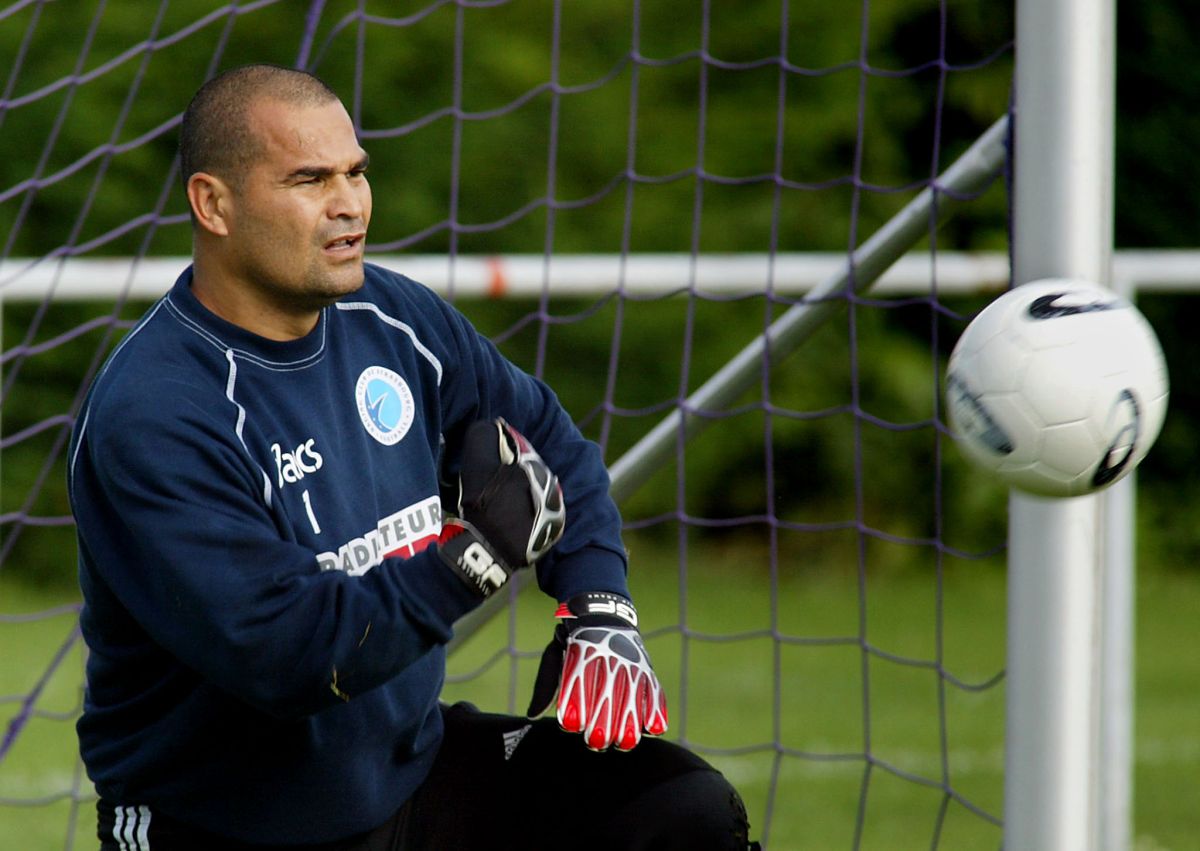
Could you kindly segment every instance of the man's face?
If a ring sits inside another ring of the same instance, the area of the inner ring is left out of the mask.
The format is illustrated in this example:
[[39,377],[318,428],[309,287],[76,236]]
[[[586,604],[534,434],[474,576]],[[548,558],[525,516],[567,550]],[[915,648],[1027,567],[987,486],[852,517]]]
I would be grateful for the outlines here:
[[262,147],[235,193],[227,246],[239,285],[247,288],[266,310],[291,314],[310,312],[362,287],[363,257],[372,201],[365,171],[368,157],[359,145],[349,115],[339,101],[302,108],[269,99],[259,99],[251,108],[254,129]]

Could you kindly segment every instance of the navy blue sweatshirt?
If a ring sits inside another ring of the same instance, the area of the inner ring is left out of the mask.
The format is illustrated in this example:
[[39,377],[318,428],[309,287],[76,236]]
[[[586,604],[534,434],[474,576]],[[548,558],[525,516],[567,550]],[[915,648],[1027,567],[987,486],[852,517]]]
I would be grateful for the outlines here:
[[454,470],[460,436],[471,421],[503,416],[527,436],[563,482],[568,519],[564,538],[536,568],[541,589],[558,601],[591,589],[628,594],[619,520],[598,448],[581,436],[548,387],[511,365],[440,296],[406,278],[367,264],[363,289],[324,310],[310,335],[286,343],[264,339],[214,316],[193,297],[190,268],[121,343],[97,378],[75,428],[70,455],[70,496],[78,531],[83,633],[89,649],[85,706],[78,728],[83,760],[100,795],[116,805],[142,805],[219,834],[254,843],[324,842],[372,828],[387,819],[423,781],[441,739],[438,697],[453,623],[480,600],[437,556],[435,539],[440,526],[439,459]]

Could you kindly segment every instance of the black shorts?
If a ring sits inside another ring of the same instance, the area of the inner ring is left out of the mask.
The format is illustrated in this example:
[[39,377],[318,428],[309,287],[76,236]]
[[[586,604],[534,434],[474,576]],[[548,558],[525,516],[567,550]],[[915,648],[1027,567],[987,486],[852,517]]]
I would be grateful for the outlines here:
[[[413,796],[391,819],[368,833],[331,844],[278,847],[301,851],[536,851],[569,848],[581,851],[671,851],[747,851],[750,847],[746,811],[739,796],[720,773],[695,754],[669,741],[645,738],[632,752],[590,752],[580,735],[561,732],[553,718],[535,720],[481,712],[466,703],[443,708],[446,734],[430,775]],[[114,807],[103,801],[99,804],[101,851],[266,851],[277,846],[243,845],[154,814],[143,832],[147,845],[117,842],[113,829],[123,827],[130,838],[137,838],[138,807]]]

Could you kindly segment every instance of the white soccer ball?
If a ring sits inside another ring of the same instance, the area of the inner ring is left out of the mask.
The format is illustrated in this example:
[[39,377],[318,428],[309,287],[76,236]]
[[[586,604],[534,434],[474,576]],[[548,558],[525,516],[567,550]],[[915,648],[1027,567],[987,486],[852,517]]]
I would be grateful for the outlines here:
[[1148,321],[1130,302],[1094,283],[1069,279],[1044,279],[1016,287],[991,302],[968,324],[950,356],[945,380],[949,422],[966,457],[1013,487],[1041,496],[1076,496],[1101,490],[1126,475],[1141,461],[1160,432],[1168,401],[1168,376],[1160,345]]

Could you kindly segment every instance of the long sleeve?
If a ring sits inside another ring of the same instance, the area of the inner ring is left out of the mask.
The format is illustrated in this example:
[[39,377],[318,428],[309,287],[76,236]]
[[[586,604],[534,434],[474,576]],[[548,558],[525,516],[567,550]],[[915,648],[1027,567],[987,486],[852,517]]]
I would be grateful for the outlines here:
[[583,436],[548,385],[517,368],[459,314],[446,305],[447,323],[453,330],[460,359],[456,362],[457,378],[453,391],[446,394],[443,405],[450,470],[457,469],[457,443],[470,421],[502,416],[524,434],[562,481],[568,520],[563,538],[538,566],[539,584],[546,593],[561,601],[583,591],[609,591],[628,596],[625,552],[621,539],[621,517],[609,493],[610,480],[597,445]]
[[272,490],[268,472],[257,469],[235,439],[236,406],[227,401],[214,407],[196,405],[185,395],[143,387],[162,400],[158,405],[135,407],[134,401],[112,397],[94,409],[80,446],[85,459],[76,462],[76,515],[89,553],[108,586],[121,589],[121,602],[158,645],[208,680],[262,710],[279,715],[309,714],[350,695],[373,689],[449,639],[453,622],[476,602],[428,551],[409,560],[389,559],[363,576],[314,569],[314,554],[279,523],[263,494]]
[[[199,824],[219,824],[230,836],[252,843],[316,843],[363,831],[392,814],[424,779],[442,737],[438,702],[453,622],[479,601],[430,549],[440,528],[436,460],[440,420],[438,360],[417,340],[362,312],[324,311],[312,334],[291,342],[264,341],[209,314],[195,301],[188,272],[125,338],[94,383],[72,437],[68,488],[77,523],[83,635],[88,645],[87,689],[78,730],[82,757],[98,793],[112,802],[143,802]],[[402,419],[364,405],[377,372],[406,393]]]
[[445,649],[456,621],[480,600],[443,562],[434,550],[441,527],[440,461],[455,463],[462,432],[475,419],[503,416],[529,437],[563,482],[568,515],[566,535],[538,568],[542,588],[559,600],[589,589],[627,594],[620,523],[597,447],[583,438],[548,387],[513,366],[454,309],[427,288],[368,264],[363,290],[325,309],[311,333],[294,341],[266,341],[205,311],[190,290],[189,271],[125,338],[94,382],[73,435],[68,486],[78,530],[83,635],[89,646],[87,695],[78,727],[82,757],[99,794],[113,800],[141,800],[198,823],[225,823],[231,836],[250,842],[317,842],[362,831],[393,813],[422,781],[437,750],[442,728],[437,704],[445,674]]

